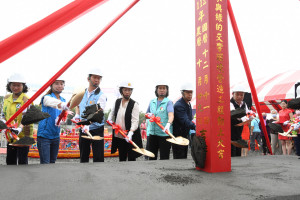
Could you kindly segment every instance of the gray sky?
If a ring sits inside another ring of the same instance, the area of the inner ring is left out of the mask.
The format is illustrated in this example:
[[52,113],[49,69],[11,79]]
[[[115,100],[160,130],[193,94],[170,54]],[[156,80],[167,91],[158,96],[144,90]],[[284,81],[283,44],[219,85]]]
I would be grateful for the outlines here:
[[[141,110],[145,111],[151,98],[154,98],[154,89],[156,81],[164,79],[170,83],[170,98],[175,99],[180,96],[179,88],[183,82],[195,82],[195,75],[194,0],[141,0],[103,36],[98,40],[96,44],[68,69],[65,75],[67,88],[86,87],[88,83],[86,79],[88,69],[99,66],[104,71],[103,80],[100,87],[109,88],[115,88],[122,79],[131,80],[135,87],[132,97],[140,103]],[[269,75],[292,69],[299,69],[299,53],[300,41],[298,37],[300,30],[300,0],[288,0],[284,1],[276,0],[231,0],[232,5],[248,58],[253,78]],[[133,0],[111,0],[81,17],[11,58],[0,64],[2,69],[0,83],[0,95],[5,95],[6,80],[12,72],[18,71],[25,74],[29,85],[36,87],[43,85],[109,22],[127,6]],[[0,0],[0,41],[20,30],[45,17],[61,7],[71,2],[70,0],[25,0],[14,0],[8,1]],[[230,82],[234,83],[245,79],[245,73],[229,22],[229,42]],[[108,108],[113,104],[115,94],[108,94]]]

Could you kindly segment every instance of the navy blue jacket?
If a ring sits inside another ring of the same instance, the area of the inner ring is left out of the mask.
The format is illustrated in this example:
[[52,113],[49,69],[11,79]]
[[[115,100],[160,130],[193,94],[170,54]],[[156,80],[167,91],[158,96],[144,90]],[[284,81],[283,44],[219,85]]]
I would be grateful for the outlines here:
[[190,129],[195,130],[196,126],[192,121],[193,119],[192,113],[192,109],[190,105],[185,102],[183,98],[181,98],[175,103],[174,108],[174,113],[173,132],[174,136],[182,136],[186,138],[187,138],[189,133]]

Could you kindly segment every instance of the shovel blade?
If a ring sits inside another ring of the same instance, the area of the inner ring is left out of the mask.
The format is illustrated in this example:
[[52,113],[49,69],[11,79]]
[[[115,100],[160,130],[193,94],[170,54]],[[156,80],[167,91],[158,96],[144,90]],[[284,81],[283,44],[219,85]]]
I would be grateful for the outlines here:
[[180,145],[186,146],[189,145],[189,140],[183,137],[179,136],[174,139],[172,138],[166,139],[167,141],[175,144]]
[[131,149],[143,155],[150,157],[155,157],[155,155],[151,152],[142,148],[135,148]]
[[93,140],[102,140],[105,138],[98,136],[93,136],[91,137],[83,135],[81,137],[86,139]]

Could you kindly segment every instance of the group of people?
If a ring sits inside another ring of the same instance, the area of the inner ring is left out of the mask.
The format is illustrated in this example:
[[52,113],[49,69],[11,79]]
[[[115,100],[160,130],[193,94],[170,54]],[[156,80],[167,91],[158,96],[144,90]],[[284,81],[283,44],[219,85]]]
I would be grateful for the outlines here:
[[[170,150],[172,146],[174,159],[183,159],[187,158],[188,146],[184,146],[171,143],[166,140],[171,137],[165,132],[171,132],[175,137],[180,136],[188,139],[191,133],[195,133],[196,126],[193,120],[191,104],[194,89],[192,84],[188,83],[182,85],[181,90],[181,97],[175,104],[168,98],[169,92],[169,85],[164,81],[157,82],[154,92],[156,97],[151,100],[146,112],[148,116],[160,117],[160,122],[164,129],[157,125],[154,121],[150,120],[143,124],[139,128],[139,104],[131,98],[134,88],[130,81],[122,81],[119,86],[119,91],[122,97],[116,100],[107,120],[111,123],[116,123],[124,130],[128,130],[126,138],[113,130],[111,153],[115,153],[118,149],[120,161],[135,161],[140,154],[132,150],[132,146],[129,142],[131,139],[138,147],[143,148],[142,139],[141,134],[145,140],[145,132],[147,132],[147,142],[146,149],[153,153],[154,157],[149,160],[157,160],[159,150],[160,160],[170,159]],[[57,120],[62,111],[69,109],[67,101],[59,94],[64,90],[65,82],[64,78],[59,78],[50,86],[50,90],[41,99],[41,103],[42,111],[50,114],[51,116],[39,122],[37,133],[37,145],[40,157],[40,164],[55,163],[58,154],[60,139],[60,129]],[[266,140],[259,127],[260,123],[244,101],[245,90],[240,85],[233,90],[232,97],[230,101],[230,110],[242,109],[251,116],[231,120],[231,156],[242,156],[242,146],[233,145],[243,141],[242,135],[243,127],[236,125],[246,121],[249,122],[250,142],[251,151],[255,151],[255,139],[263,147],[263,151],[266,155],[268,151]],[[106,108],[107,98],[100,87],[103,74],[99,67],[91,70],[87,75],[88,87],[85,89],[84,94],[78,106],[76,106],[76,113],[72,120],[79,121],[84,120],[83,116],[87,107],[96,104],[103,110]],[[80,160],[81,163],[89,162],[90,146],[92,146],[93,156],[93,162],[104,162],[104,140],[93,140],[81,137],[88,132],[93,136],[104,137],[104,129],[105,119],[101,122],[95,122],[81,127],[79,138]],[[24,77],[20,74],[13,74],[8,80],[6,90],[11,93],[4,97],[3,114],[2,121],[10,119],[29,98],[26,94],[28,90]],[[15,139],[8,134],[7,156],[6,161],[7,165],[28,164],[28,157],[29,147],[9,145],[15,142]],[[294,118],[300,116],[300,110],[296,111],[296,116],[293,116],[291,110],[286,108],[288,103],[284,99],[281,103],[282,110],[279,113],[278,119],[276,111],[272,111],[272,119],[267,121],[264,113],[264,124],[268,127],[269,122],[279,123],[286,132],[288,128],[288,122]],[[277,144],[282,147],[282,154],[291,154],[291,137],[278,135],[278,133],[270,131],[271,135],[272,150],[274,153]],[[27,136],[32,137],[33,133],[33,124],[22,126],[21,121],[25,111],[14,120],[15,125],[11,128],[20,138]],[[294,141],[297,146],[297,154],[300,155],[299,138]]]
[[[245,146],[242,148],[232,144],[231,147],[231,157],[240,156],[247,156],[248,150],[248,145],[250,141],[250,152],[252,153],[259,150],[256,149],[262,149],[262,154],[265,155],[270,154],[267,144],[267,139],[263,131],[261,123],[264,123],[269,141],[271,144],[272,153],[275,154],[291,155],[293,146],[295,150],[296,155],[300,156],[300,146],[299,127],[299,123],[292,123],[295,119],[300,121],[300,110],[295,110],[295,114],[293,114],[293,110],[288,108],[288,103],[285,99],[280,102],[281,109],[278,114],[276,110],[271,110],[271,118],[267,120],[267,114],[262,112],[263,122],[260,122],[258,115],[251,111],[247,106],[246,102],[244,101],[245,89],[239,85],[234,88],[232,93],[231,104],[231,110],[235,110],[239,108],[244,109],[246,114],[247,112],[251,116],[238,119],[231,119],[231,140],[233,141],[244,142]],[[275,123],[280,125],[282,129],[283,133],[288,133],[290,129],[292,130],[295,135],[287,134],[285,135],[277,131],[270,128],[269,123]],[[243,122],[247,122],[242,126],[238,126],[236,125]]]
[[[195,130],[196,126],[192,121],[192,110],[190,102],[193,94],[193,88],[192,84],[184,84],[181,89],[182,98],[177,101],[174,106],[172,101],[168,98],[169,90],[169,86],[164,80],[156,84],[154,93],[156,97],[150,101],[147,113],[150,116],[160,117],[160,122],[164,127],[164,131],[154,122],[148,121],[147,127],[142,127],[143,131],[147,130],[147,149],[156,155],[149,160],[157,160],[158,151],[160,151],[160,159],[169,159],[170,155],[171,144],[165,140],[170,138],[166,131],[172,132],[174,136],[181,136],[188,138],[190,130]],[[131,98],[132,93],[134,88],[130,81],[122,81],[119,86],[119,91],[122,97],[116,100],[112,109],[108,117],[108,121],[116,123],[124,130],[128,130],[126,138],[113,130],[111,153],[115,153],[118,149],[120,161],[134,161],[140,154],[132,150],[132,146],[129,142],[130,139],[141,148],[143,147],[141,135],[141,131],[139,127],[139,104]],[[60,95],[64,89],[65,81],[63,78],[58,78],[50,87],[50,89],[41,99],[42,112],[47,112],[51,116],[39,122],[37,133],[37,145],[40,157],[40,164],[55,163],[58,154],[60,139],[60,129],[57,120],[62,111],[69,109],[68,104],[64,98]],[[85,91],[81,101],[75,109],[75,115],[72,120],[79,121],[84,120],[83,115],[85,108],[96,103],[104,111],[107,102],[107,98],[100,87],[103,74],[99,67],[89,71],[87,75],[88,86]],[[81,127],[79,137],[80,161],[82,163],[89,162],[90,146],[92,146],[93,156],[93,162],[104,162],[104,140],[93,140],[82,137],[87,131],[93,136],[104,137],[104,129],[105,119],[101,122],[95,122]],[[7,88],[9,94],[4,97],[3,114],[2,120],[5,122],[17,112],[20,107],[24,105],[29,98],[26,95],[28,89],[24,77],[20,74],[15,73],[8,79]],[[8,138],[6,163],[9,165],[24,164],[28,164],[28,157],[29,147],[9,145],[16,141],[12,136]],[[21,120],[26,110],[13,121],[18,125],[13,128],[15,133],[21,138],[25,135],[32,137],[33,133],[33,124],[25,126],[21,125]],[[183,147],[179,145],[173,144],[174,159],[187,158],[187,146]]]

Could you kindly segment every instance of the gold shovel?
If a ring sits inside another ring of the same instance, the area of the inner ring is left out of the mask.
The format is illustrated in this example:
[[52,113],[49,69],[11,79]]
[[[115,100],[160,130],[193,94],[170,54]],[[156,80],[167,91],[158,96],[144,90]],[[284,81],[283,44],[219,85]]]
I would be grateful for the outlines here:
[[[172,133],[167,130],[164,132],[169,135],[172,138],[166,139],[167,141],[175,144],[180,145],[186,146],[189,145],[189,140],[181,136],[179,136],[175,137]],[[164,130],[164,126],[162,126],[160,122],[160,118],[159,117],[151,116],[151,117],[147,114],[145,114],[146,118],[147,118],[151,120],[157,124],[162,130]]]
[[88,136],[82,135],[81,137],[86,139],[93,140],[103,140],[104,138],[105,137],[97,136],[92,136],[90,132],[88,131],[84,131],[87,135]]
[[291,132],[294,128],[295,127],[291,127],[288,131],[283,133],[278,133],[281,135],[287,137],[297,137],[297,135],[292,135]]
[[136,148],[131,149],[143,155],[150,157],[155,157],[155,155],[151,152],[145,149],[138,147],[131,139],[130,141],[128,137],[120,127],[120,126],[111,123],[107,120],[106,122],[114,128],[112,129],[118,129],[118,133],[120,133],[123,137],[128,139],[129,143],[133,145]]

